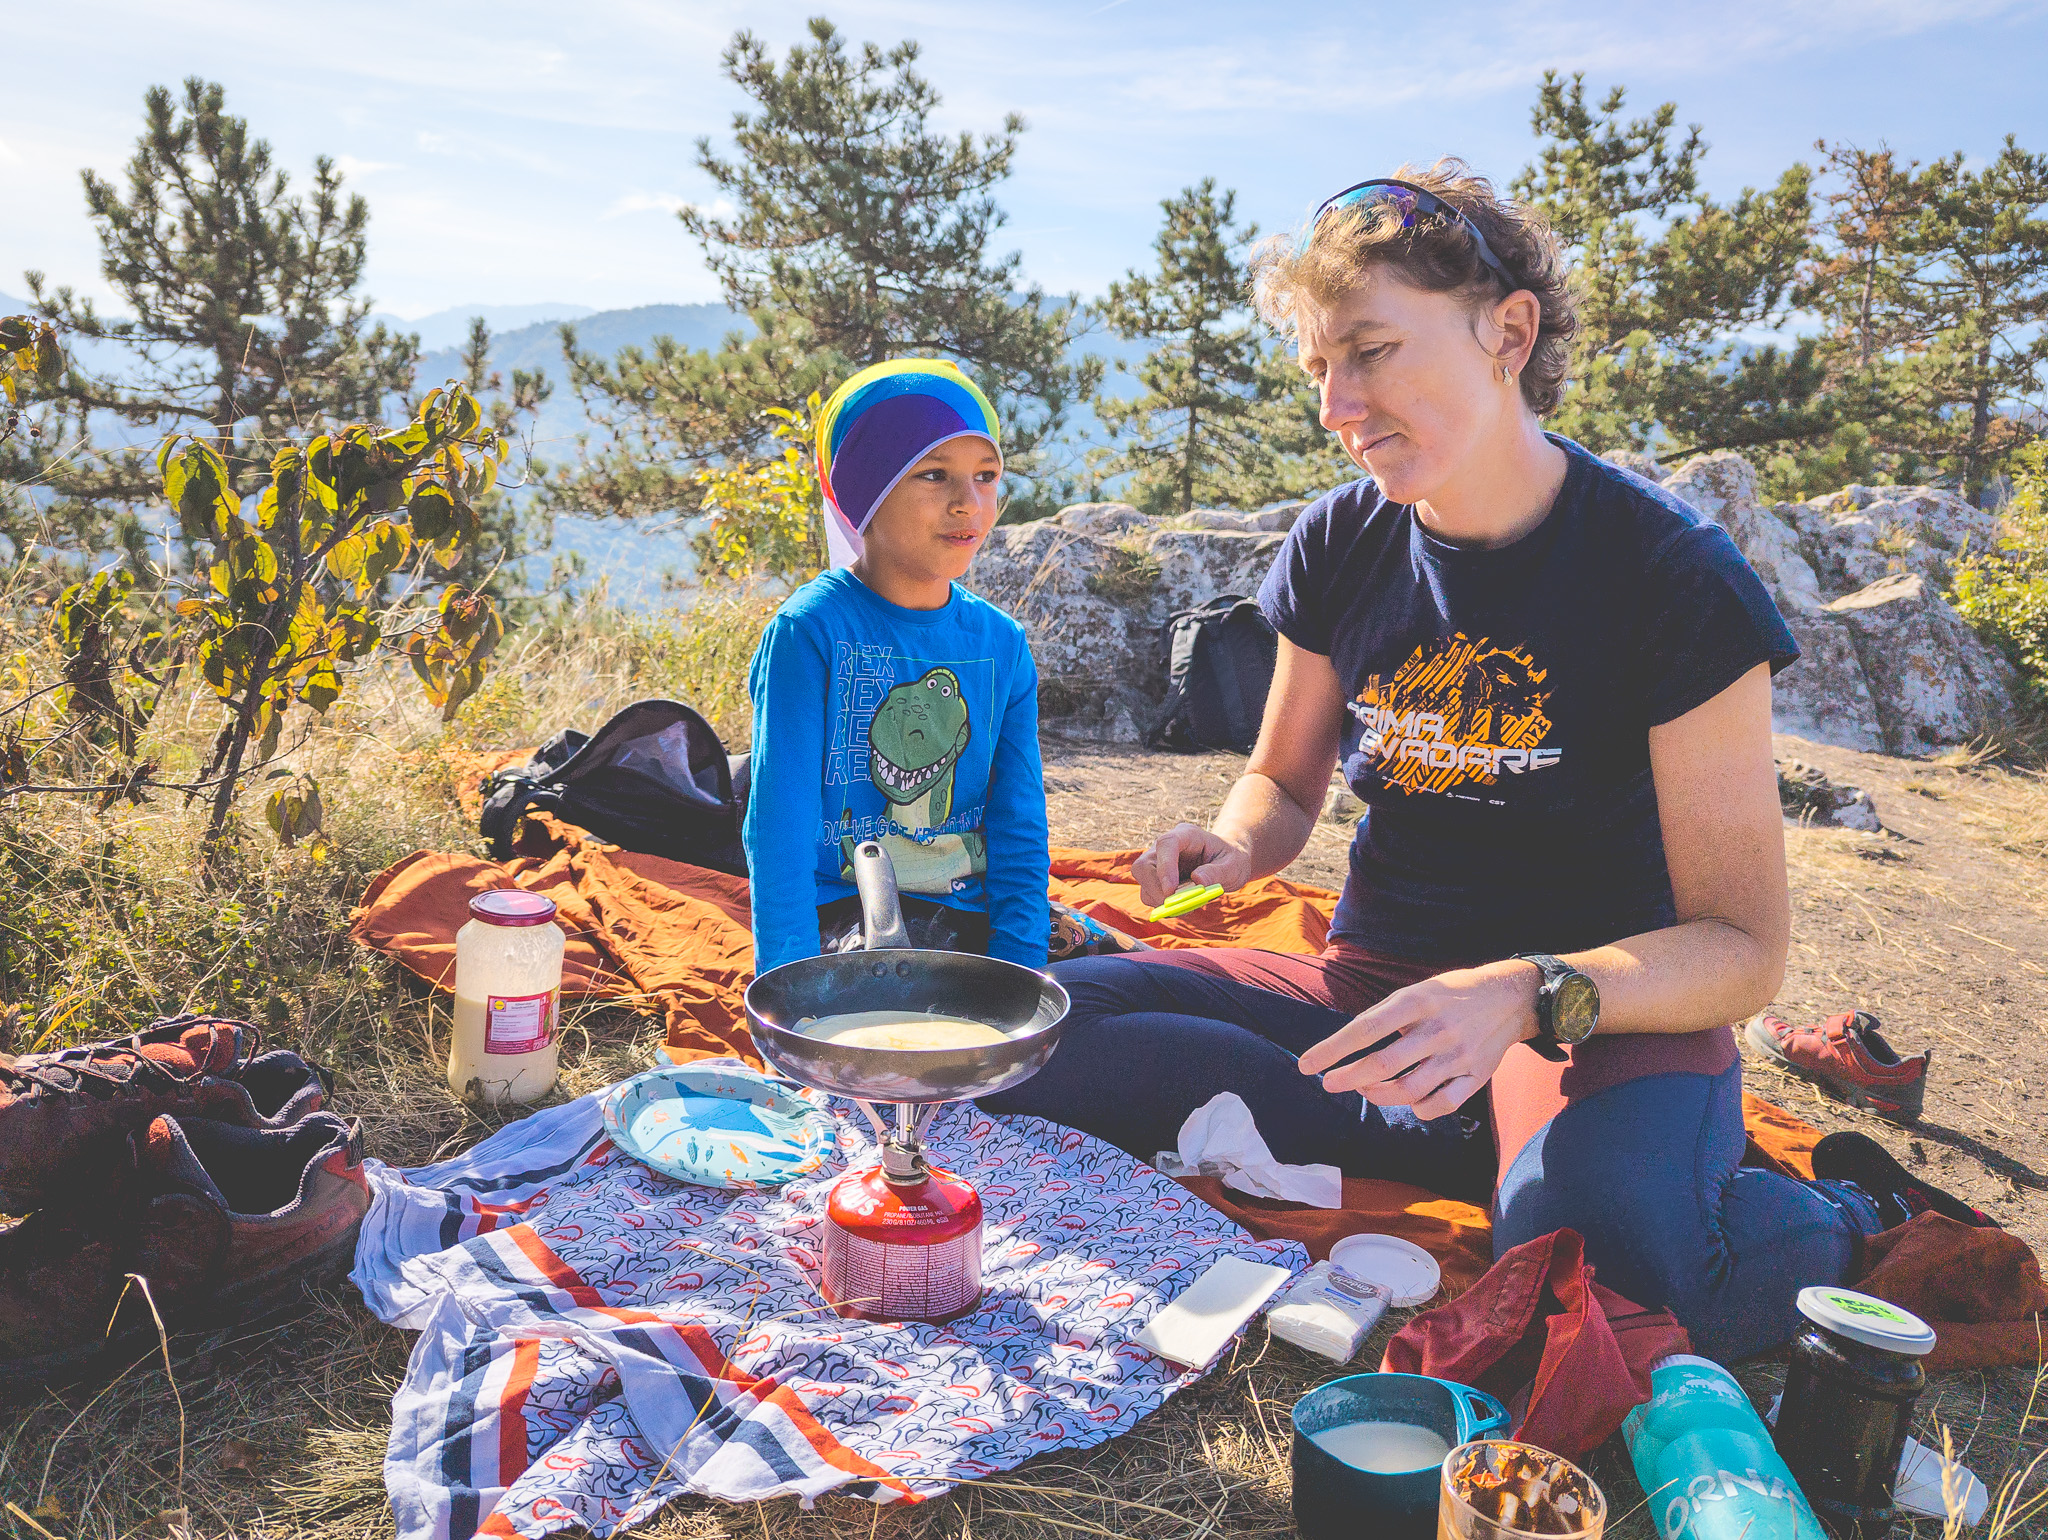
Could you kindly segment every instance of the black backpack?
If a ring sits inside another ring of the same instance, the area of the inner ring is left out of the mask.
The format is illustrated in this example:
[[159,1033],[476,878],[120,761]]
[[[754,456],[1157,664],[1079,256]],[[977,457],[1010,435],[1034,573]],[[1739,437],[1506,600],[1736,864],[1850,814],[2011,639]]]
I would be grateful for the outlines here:
[[1277,658],[1277,636],[1253,599],[1234,594],[1218,596],[1208,604],[1173,615],[1164,630],[1170,644],[1168,692],[1161,718],[1146,739],[1148,746],[1181,749],[1225,749],[1248,753],[1256,741]]
[[496,771],[485,783],[480,828],[497,860],[509,859],[519,818],[528,811],[545,811],[623,848],[738,875],[747,874],[741,832],[750,756],[729,756],[715,730],[691,707],[669,699],[646,699],[623,708],[592,735],[566,728],[542,746],[527,765]]

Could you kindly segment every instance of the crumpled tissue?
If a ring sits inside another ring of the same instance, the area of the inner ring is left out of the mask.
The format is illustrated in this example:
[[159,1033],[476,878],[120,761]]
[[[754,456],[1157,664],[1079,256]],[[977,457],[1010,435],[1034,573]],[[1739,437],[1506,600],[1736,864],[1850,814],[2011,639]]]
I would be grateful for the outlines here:
[[1243,1193],[1329,1209],[1342,1208],[1342,1177],[1338,1167],[1325,1164],[1291,1165],[1278,1162],[1258,1130],[1249,1107],[1237,1093],[1221,1092],[1189,1115],[1178,1133],[1178,1156],[1184,1169],[1219,1176],[1225,1186]]
[[[1973,1527],[1982,1519],[1989,1503],[1989,1494],[1983,1482],[1961,1462],[1947,1460],[1940,1449],[1924,1445],[1909,1437],[1905,1442],[1894,1488],[1894,1501],[1901,1510],[1916,1516],[1945,1519],[1954,1516],[1949,1505],[1952,1495],[1964,1525]],[[1945,1480],[1944,1467],[1953,1473]]]

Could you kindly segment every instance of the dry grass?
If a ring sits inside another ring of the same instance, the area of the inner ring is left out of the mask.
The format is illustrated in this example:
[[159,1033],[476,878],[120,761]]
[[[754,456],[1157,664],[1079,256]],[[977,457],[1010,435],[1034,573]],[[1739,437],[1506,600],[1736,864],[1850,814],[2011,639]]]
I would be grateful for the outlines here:
[[1086,585],[1091,592],[1117,603],[1138,606],[1157,591],[1162,565],[1142,538],[1126,537],[1110,545],[1103,569],[1088,577]]
[[[598,614],[517,640],[456,729],[444,733],[403,675],[374,676],[294,758],[325,786],[335,847],[326,859],[276,849],[259,827],[216,889],[192,880],[199,813],[168,799],[98,815],[81,802],[47,795],[0,807],[0,868],[10,889],[0,920],[0,997],[70,1041],[128,1030],[153,1011],[206,1006],[262,1019],[275,1037],[335,1067],[340,1110],[362,1117],[374,1155],[408,1165],[465,1149],[504,1121],[459,1103],[442,1082],[448,1012],[394,966],[347,943],[346,914],[370,874],[413,847],[472,848],[475,835],[451,799],[470,749],[522,745],[567,724],[589,729],[627,700],[659,692],[697,701],[734,741],[743,740],[743,697],[732,689],[765,607],[737,599],[718,621],[671,634],[662,621]],[[288,1322],[172,1340],[172,1368],[150,1355],[102,1387],[51,1392],[0,1416],[0,1527],[16,1537],[168,1534],[162,1515],[182,1511],[193,1535],[375,1537],[392,1531],[380,1472],[390,1407],[412,1339],[373,1320],[345,1284],[311,1293]],[[824,1536],[1074,1540],[1085,1536],[1280,1536],[1288,1533],[1287,1408],[1336,1369],[1255,1330],[1232,1358],[1127,1435],[1087,1450],[1063,1450],[916,1508],[881,1510],[847,1499],[741,1507],[687,1499],[637,1532],[666,1540],[823,1540]],[[2015,1480],[2005,1535],[2041,1534],[2048,1417],[2023,1373],[1944,1376],[1923,1402],[1919,1436],[1940,1443],[1942,1426],[1992,1489]],[[1229,767],[1219,755],[1183,788],[1154,758],[1102,759],[1120,798],[1078,781],[1055,795],[1055,836],[1114,846],[1192,802],[1219,795]],[[1923,869],[1863,860],[1854,841],[1814,831],[1806,871],[1815,883],[1838,875],[1886,936],[1934,966],[1952,962],[1915,906],[1938,906],[1946,889]],[[643,1062],[661,1034],[655,1018],[613,1003],[567,1012],[562,1097],[602,1086]],[[1988,843],[2041,785],[1985,764],[1919,770],[1940,798],[1916,799],[1985,818]],[[1611,1444],[1589,1462],[1611,1498],[1616,1540],[1646,1540],[1653,1533],[1625,1457]],[[193,697],[163,715],[151,748],[172,764],[195,759],[213,728],[210,703]],[[1780,1371],[1761,1365],[1743,1379],[1764,1400]],[[1310,850],[1317,864],[1342,860],[1335,832]],[[1999,1072],[1989,1040],[1978,1046],[1988,1083]],[[1375,1363],[1398,1313],[1359,1358]],[[2024,1114],[1997,1092],[2000,1118]]]
[[1959,785],[1950,795],[1967,810],[1966,817],[1998,848],[2037,859],[2048,859],[2048,771],[1998,766],[1972,769],[1957,777]]
[[584,609],[515,636],[497,660],[483,688],[463,708],[458,732],[470,744],[492,747],[523,745],[566,724],[589,728],[632,700],[658,694],[689,702],[705,716],[734,751],[747,746],[752,723],[745,681],[748,662],[782,595],[765,589],[727,591],[705,599],[683,619],[674,612],[647,614],[604,608]]

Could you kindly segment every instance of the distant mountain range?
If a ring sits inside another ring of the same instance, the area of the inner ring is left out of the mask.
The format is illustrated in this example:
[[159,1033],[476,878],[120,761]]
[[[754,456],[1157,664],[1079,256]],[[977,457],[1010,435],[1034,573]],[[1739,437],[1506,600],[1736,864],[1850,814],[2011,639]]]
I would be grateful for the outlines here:
[[[649,346],[657,335],[669,335],[688,348],[716,347],[729,331],[752,332],[751,321],[720,304],[654,305],[607,311],[584,310],[577,316],[543,320],[504,330],[493,323],[491,365],[508,375],[513,368],[561,370],[560,326],[563,319],[573,322],[581,349],[609,357],[626,345]],[[460,372],[460,342],[467,339],[468,323],[466,318],[453,327],[460,341],[436,348],[427,345],[424,332],[420,379],[427,383]],[[465,316],[484,312],[470,308]]]
[[[395,331],[418,334],[423,349],[416,378],[423,388],[462,375],[461,353],[473,317],[481,316],[492,329],[490,367],[508,378],[514,369],[543,371],[554,385],[554,395],[543,407],[534,426],[534,441],[554,446],[550,458],[563,458],[588,423],[567,387],[559,332],[563,321],[574,322],[579,348],[609,358],[628,345],[649,349],[658,336],[668,335],[687,348],[717,348],[728,334],[752,332],[751,320],[719,303],[660,304],[602,311],[570,303],[515,305],[458,305],[407,321],[383,312],[370,317]],[[1072,351],[1076,358],[1092,352],[1112,362],[1104,386],[1112,395],[1129,396],[1139,388],[1131,375],[1116,373],[1115,361],[1136,364],[1148,349],[1097,331],[1083,338]],[[1084,406],[1075,413],[1070,435],[1079,443],[1092,444],[1103,436],[1092,414]],[[0,314],[28,312],[28,301],[0,292]],[[97,365],[102,348],[81,344],[85,362]],[[103,367],[119,367],[120,350],[110,350]]]
[[[668,335],[687,348],[716,349],[728,334],[752,332],[750,319],[720,304],[687,305],[658,305],[585,313],[573,321],[579,349],[609,358],[628,345],[650,349],[658,336]],[[544,371],[555,388],[530,425],[534,454],[557,464],[574,455],[574,439],[591,425],[568,388],[561,349],[560,322],[550,320],[493,334],[489,365],[508,380],[514,369]],[[1134,375],[1115,371],[1117,360],[1134,365],[1146,355],[1147,346],[1095,331],[1070,350],[1075,358],[1092,353],[1110,361],[1103,388],[1113,396],[1128,397],[1140,389]],[[422,387],[462,374],[459,345],[423,353],[417,378]],[[1084,404],[1071,411],[1065,435],[1078,452],[1105,442],[1107,436],[1091,409]],[[481,307],[456,307],[439,314],[458,318],[452,329],[466,341],[469,315],[489,313]]]
[[393,332],[418,334],[423,350],[453,349],[466,342],[472,317],[481,316],[495,333],[592,315],[592,307],[563,303],[510,305],[460,305],[408,320],[384,312],[372,312],[368,319],[373,323],[382,323]]
[[[561,320],[547,320],[493,333],[489,366],[508,380],[515,369],[539,370],[548,376],[554,391],[530,424],[522,424],[522,436],[530,431],[536,456],[558,463],[573,456],[575,438],[590,426],[568,385],[561,345]],[[655,305],[608,311],[584,311],[573,319],[579,348],[609,358],[625,346],[651,347],[656,336],[669,335],[688,348],[715,348],[731,330],[752,331],[751,322],[721,304]],[[463,374],[459,344],[422,354],[416,378],[423,389]],[[469,316],[489,313],[482,307],[457,307],[441,314],[462,317],[453,325],[457,335],[466,342]]]

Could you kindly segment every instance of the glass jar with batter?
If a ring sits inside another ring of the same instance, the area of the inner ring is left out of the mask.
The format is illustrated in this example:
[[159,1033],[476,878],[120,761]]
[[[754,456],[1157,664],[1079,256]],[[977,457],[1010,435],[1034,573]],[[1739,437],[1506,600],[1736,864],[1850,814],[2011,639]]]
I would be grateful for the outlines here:
[[556,921],[556,906],[549,898],[517,889],[500,889],[479,895],[470,901],[471,920],[457,932],[454,1019],[448,1073],[449,1084],[458,1096],[495,1106],[505,1102],[530,1104],[554,1086],[558,1067],[557,1029],[565,938]]

